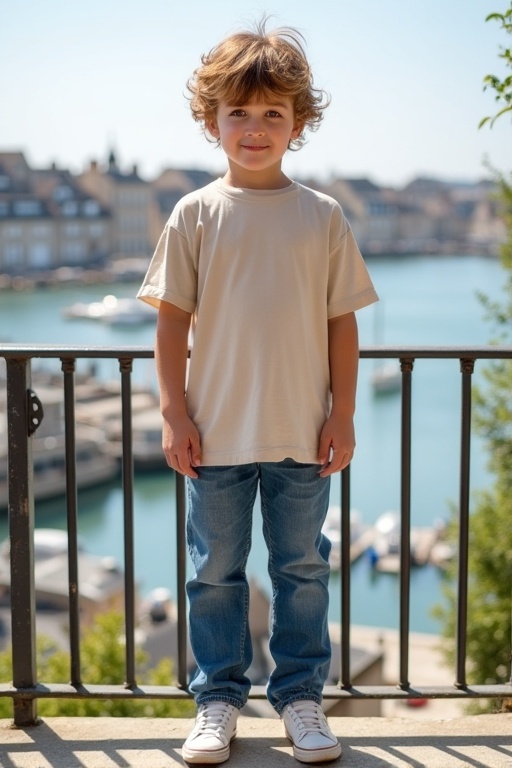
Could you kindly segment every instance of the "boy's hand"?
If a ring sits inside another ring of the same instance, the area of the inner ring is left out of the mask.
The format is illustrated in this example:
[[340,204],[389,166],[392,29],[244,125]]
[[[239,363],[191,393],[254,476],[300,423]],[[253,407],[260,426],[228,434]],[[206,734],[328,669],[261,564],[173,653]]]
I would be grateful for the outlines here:
[[322,478],[344,469],[350,462],[353,456],[355,448],[355,436],[353,419],[352,415],[338,414],[331,414],[323,426],[320,437],[318,459],[322,465],[319,474]]
[[194,468],[200,466],[201,460],[201,446],[199,433],[193,422],[187,415],[178,417],[174,416],[171,421],[164,420],[162,436],[162,446],[168,465],[176,471],[192,478],[199,477]]

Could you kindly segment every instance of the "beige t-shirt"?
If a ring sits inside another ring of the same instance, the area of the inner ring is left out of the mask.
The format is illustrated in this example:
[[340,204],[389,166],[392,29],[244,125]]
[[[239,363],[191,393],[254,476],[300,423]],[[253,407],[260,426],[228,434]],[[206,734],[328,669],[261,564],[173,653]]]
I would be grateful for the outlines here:
[[330,383],[328,353],[328,319],[360,309],[378,299],[351,230],[336,200],[295,182],[283,189],[264,191],[228,187],[221,179],[180,199],[166,224],[138,296],[157,308],[163,300],[193,314],[193,340],[186,393],[188,411],[202,438],[202,465],[208,466],[280,461],[289,457],[299,462],[316,463],[319,435],[330,408]]

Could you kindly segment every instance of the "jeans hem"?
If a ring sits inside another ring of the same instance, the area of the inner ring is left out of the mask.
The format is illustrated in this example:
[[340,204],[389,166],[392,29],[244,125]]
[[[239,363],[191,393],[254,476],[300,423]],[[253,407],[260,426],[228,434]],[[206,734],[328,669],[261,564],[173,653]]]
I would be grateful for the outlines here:
[[311,693],[302,692],[298,692],[290,695],[283,703],[273,705],[275,709],[279,716],[281,716],[284,709],[289,705],[297,701],[314,701],[315,703],[320,705],[322,702],[322,697]]
[[245,702],[241,702],[233,697],[227,695],[211,693],[206,694],[199,694],[195,700],[195,701],[198,706],[202,704],[210,703],[216,701],[221,701],[229,704],[233,706],[238,709],[240,709],[244,706]]

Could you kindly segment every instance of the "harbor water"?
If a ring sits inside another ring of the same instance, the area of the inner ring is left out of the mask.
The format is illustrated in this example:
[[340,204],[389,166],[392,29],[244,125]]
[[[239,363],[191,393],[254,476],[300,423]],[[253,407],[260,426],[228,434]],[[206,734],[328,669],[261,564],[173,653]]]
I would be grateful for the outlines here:
[[[360,345],[478,345],[488,343],[495,331],[486,320],[477,290],[499,301],[505,275],[498,261],[478,256],[404,256],[371,258],[367,263],[381,300],[379,304],[358,312]],[[413,378],[411,525],[432,526],[437,520],[449,518],[451,507],[458,502],[460,423],[460,375],[458,361],[416,360]],[[135,295],[138,285],[125,283],[117,285],[63,286],[16,292],[0,291],[0,342],[106,345],[153,345],[155,327],[152,323],[126,328],[83,319],[64,319],[62,310],[75,302],[97,301],[109,292],[119,297]],[[360,368],[356,422],[357,448],[351,471],[351,504],[367,525],[373,523],[383,512],[400,507],[400,394],[375,395],[370,382],[374,361],[362,360]],[[171,471],[136,475],[134,504],[136,576],[142,596],[158,586],[175,587],[175,528],[174,479]],[[90,553],[113,556],[123,564],[122,493],[119,480],[79,494],[79,533]],[[399,584],[396,574],[375,574],[364,556],[352,566],[352,622],[362,625],[397,628],[399,613]],[[436,634],[440,630],[431,614],[432,606],[441,601],[442,573],[432,565],[414,569],[411,578],[411,630]],[[256,507],[249,571],[267,590],[266,553]],[[472,443],[471,484],[473,492],[488,487],[492,480],[487,471],[485,447],[476,436]],[[65,528],[66,517],[64,500],[59,499],[36,504],[36,526]],[[134,382],[156,388],[153,360],[137,360],[134,365]],[[340,584],[335,572],[331,579],[331,620],[340,619]],[[103,378],[120,378],[116,361],[99,361],[97,373]],[[340,480],[337,474],[332,481],[331,502],[340,503]],[[6,514],[0,517],[0,539],[8,535]],[[474,380],[478,380],[484,363],[477,363]]]

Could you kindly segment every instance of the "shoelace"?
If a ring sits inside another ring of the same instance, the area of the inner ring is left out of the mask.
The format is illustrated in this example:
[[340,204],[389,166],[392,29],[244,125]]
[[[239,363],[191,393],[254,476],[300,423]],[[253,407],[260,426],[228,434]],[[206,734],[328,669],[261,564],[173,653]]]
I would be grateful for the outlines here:
[[306,702],[296,702],[290,705],[294,722],[297,728],[300,732],[299,737],[299,741],[309,733],[314,732],[321,733],[322,735],[329,736],[327,729],[325,717],[320,707],[313,702],[308,701]]
[[202,733],[207,733],[217,734],[224,731],[226,723],[230,715],[230,705],[224,702],[204,703],[200,708],[197,716],[196,725],[197,730]]

